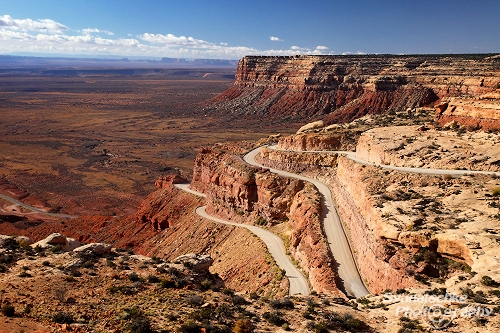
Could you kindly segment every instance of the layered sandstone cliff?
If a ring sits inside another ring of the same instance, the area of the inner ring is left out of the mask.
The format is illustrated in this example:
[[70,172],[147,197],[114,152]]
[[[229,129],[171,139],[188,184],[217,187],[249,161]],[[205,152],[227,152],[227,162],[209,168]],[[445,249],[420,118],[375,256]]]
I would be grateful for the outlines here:
[[336,263],[330,254],[322,232],[321,222],[320,199],[319,195],[315,188],[302,181],[278,176],[266,170],[249,166],[240,157],[218,149],[202,149],[196,158],[191,186],[207,194],[207,211],[211,213],[236,222],[247,223],[276,228],[283,232],[285,237],[289,237],[289,250],[300,266],[307,274],[313,290],[338,296],[342,295],[337,284],[338,278],[335,268]]
[[248,56],[240,60],[237,71],[234,86],[209,102],[208,108],[243,115],[259,115],[282,120],[310,118],[324,118],[327,123],[347,122],[365,115],[404,110],[431,104],[441,98],[450,96],[477,95],[490,92],[495,89],[500,81],[500,58],[486,55],[424,55],[412,56],[366,55],[364,56],[310,56],[268,57]]
[[500,88],[498,93],[491,93],[482,95],[475,97],[454,97],[446,99],[436,106],[436,119],[439,125],[445,125],[453,122],[469,128],[481,128],[485,130],[500,129]]

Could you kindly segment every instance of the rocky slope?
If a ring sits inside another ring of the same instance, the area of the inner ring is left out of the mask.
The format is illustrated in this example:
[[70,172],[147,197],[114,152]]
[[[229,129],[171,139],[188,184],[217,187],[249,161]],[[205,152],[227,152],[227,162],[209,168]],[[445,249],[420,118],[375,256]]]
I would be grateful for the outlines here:
[[413,56],[368,55],[364,56],[309,56],[269,57],[249,56],[240,60],[238,67],[234,86],[210,101],[208,109],[222,111],[242,115],[259,115],[281,121],[291,119],[324,118],[327,123],[347,122],[365,115],[404,110],[432,104],[442,98],[453,96],[476,96],[496,90],[500,81],[500,59],[494,56],[484,55],[417,55]]
[[[202,199],[175,188],[172,184],[180,180],[177,176],[167,176],[159,179],[156,183],[158,190],[150,194],[139,207],[137,213],[121,220],[107,216],[85,216],[77,219],[61,220],[41,220],[26,227],[26,223],[13,223],[5,222],[1,224],[2,232],[9,234],[25,235],[37,240],[44,238],[49,233],[62,232],[80,242],[107,242],[118,248],[131,249],[142,255],[155,256],[170,260],[188,252],[209,254],[216,259],[210,270],[225,280],[226,286],[238,291],[255,292],[264,295],[286,295],[288,288],[288,281],[283,279],[277,266],[261,241],[245,229],[219,225],[201,218],[194,212],[195,208],[204,204]],[[249,258],[248,253],[253,253]]]
[[[297,172],[316,178],[330,185],[336,201],[339,213],[351,237],[355,256],[362,275],[371,291],[375,293],[386,290],[420,286],[424,283],[459,288],[478,284],[481,276],[491,275],[497,280],[498,262],[498,194],[495,190],[500,184],[496,178],[489,175],[464,176],[460,177],[413,174],[386,170],[353,162],[346,157],[317,153],[301,152],[304,138],[318,136],[317,140],[307,139],[312,148],[316,142],[320,148],[323,137],[341,138],[338,147],[350,145],[349,135],[341,135],[343,131],[350,130],[356,133],[370,122],[368,118],[349,125],[350,128],[339,126],[327,129],[316,129],[284,138],[279,138],[279,149],[291,148],[296,151],[283,151],[268,149],[262,151],[262,162],[272,167]],[[396,165],[455,169],[462,168],[480,170],[496,171],[498,134],[467,130],[456,127],[446,129],[420,125],[412,126],[374,127],[358,136],[356,155],[370,162]],[[397,124],[409,115],[402,112],[391,118],[391,124]]]
[[289,250],[300,266],[307,273],[314,291],[327,293],[338,296],[342,296],[337,283],[338,278],[335,269],[335,263],[329,252],[322,233],[320,221],[320,198],[315,188],[306,184],[302,181],[278,176],[266,170],[249,166],[243,161],[241,157],[216,147],[212,149],[203,149],[196,158],[191,186],[207,195],[207,211],[212,214],[241,223],[253,223],[257,225],[273,228],[282,233],[283,237],[288,240]]
[[363,312],[354,310],[357,304],[322,296],[312,296],[308,299],[300,298],[262,297],[255,293],[248,295],[236,292],[227,286],[219,276],[210,272],[215,260],[209,256],[190,253],[166,261],[157,257],[149,257],[135,254],[130,250],[120,250],[109,245],[93,243],[64,250],[58,245],[74,242],[60,234],[52,234],[38,244],[32,244],[29,238],[0,235],[0,332],[25,332],[48,333],[72,332],[79,333],[104,332],[226,332],[275,331],[280,326],[286,330],[313,331],[325,321],[333,329],[370,329],[371,321],[367,321]]

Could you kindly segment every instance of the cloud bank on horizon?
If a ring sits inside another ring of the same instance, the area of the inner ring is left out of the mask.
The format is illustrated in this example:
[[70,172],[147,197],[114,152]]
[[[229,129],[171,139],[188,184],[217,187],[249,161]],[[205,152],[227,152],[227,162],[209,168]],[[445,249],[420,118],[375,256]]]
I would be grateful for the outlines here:
[[[282,55],[313,54],[317,55],[328,54],[333,54],[327,46],[319,45],[314,49],[296,46],[292,46],[288,49],[279,49],[259,50],[251,47],[241,46],[231,46],[224,42],[216,43],[192,37],[178,36],[171,34],[144,33],[134,36],[129,34],[127,38],[114,37],[113,32],[96,28],[87,28],[80,30],[75,30],[63,24],[50,19],[16,19],[4,14],[0,19],[0,52],[4,54],[32,53],[96,56],[162,57],[185,58],[203,58],[238,59],[248,55]],[[279,37],[270,36],[270,41],[284,42]]]

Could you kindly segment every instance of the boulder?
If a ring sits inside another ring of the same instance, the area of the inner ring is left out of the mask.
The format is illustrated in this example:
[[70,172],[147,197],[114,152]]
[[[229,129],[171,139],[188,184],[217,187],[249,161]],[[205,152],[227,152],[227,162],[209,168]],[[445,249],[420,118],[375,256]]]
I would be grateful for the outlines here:
[[80,242],[76,240],[71,238],[67,238],[63,235],[59,233],[53,233],[44,239],[37,242],[31,245],[34,248],[38,246],[44,249],[47,249],[59,245],[61,246],[61,250],[66,252],[70,251],[82,245]]
[[191,253],[177,257],[173,262],[177,264],[182,264],[186,267],[191,268],[197,271],[208,271],[209,267],[213,264],[214,260],[209,255],[205,255],[195,254]]
[[33,242],[29,237],[25,236],[19,236],[15,237],[15,239],[19,244],[28,245],[34,244],[33,243]]
[[324,123],[323,120],[319,120],[319,121],[312,122],[305,125],[300,128],[297,132],[297,134],[305,132],[310,130],[322,128],[324,127]]
[[110,252],[112,247],[111,245],[103,243],[93,243],[81,246],[80,246],[74,249],[73,252],[84,252],[91,253],[97,255],[102,255]]
[[12,241],[12,237],[10,236],[4,235],[0,235],[0,247],[5,247],[6,245],[7,244],[11,242]]

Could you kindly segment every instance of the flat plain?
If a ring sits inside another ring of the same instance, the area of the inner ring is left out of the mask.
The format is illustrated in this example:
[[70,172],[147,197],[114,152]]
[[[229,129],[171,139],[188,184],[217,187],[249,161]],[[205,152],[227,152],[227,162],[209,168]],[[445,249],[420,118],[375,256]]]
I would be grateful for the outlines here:
[[[86,74],[68,75],[64,72],[55,74],[0,74],[0,192],[23,200],[28,203],[56,212],[80,215],[126,215],[134,211],[141,199],[154,189],[154,181],[164,173],[177,172],[189,176],[195,155],[201,147],[223,142],[257,139],[276,131],[287,131],[287,125],[267,124],[255,118],[252,122],[219,114],[207,114],[203,109],[203,102],[217,95],[232,85],[234,69],[212,69],[179,70],[156,74]],[[1,201],[6,214],[11,204]]]

